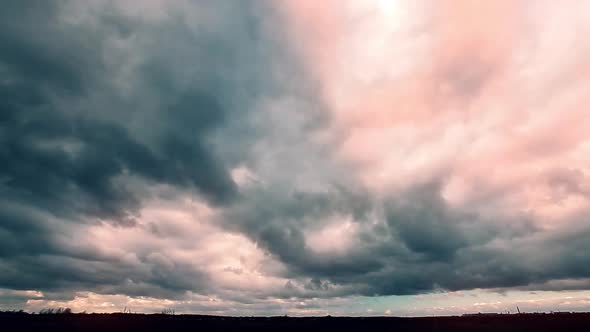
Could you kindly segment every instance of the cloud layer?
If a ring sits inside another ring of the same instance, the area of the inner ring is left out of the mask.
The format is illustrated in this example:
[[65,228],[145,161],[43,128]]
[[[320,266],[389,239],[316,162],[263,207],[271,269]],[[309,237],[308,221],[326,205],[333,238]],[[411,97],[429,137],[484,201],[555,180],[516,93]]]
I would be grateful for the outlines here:
[[[171,305],[185,311],[239,314],[358,312],[350,309],[365,300],[426,294],[434,304],[439,293],[475,290],[485,295],[478,303],[495,303],[490,292],[579,291],[581,301],[573,307],[584,308],[590,273],[589,173],[587,53],[590,45],[583,37],[588,27],[588,6],[575,0],[562,7],[548,1],[483,3],[470,1],[250,1],[95,1],[87,4],[64,0],[37,2],[7,1],[0,16],[0,215],[0,305],[37,307],[64,304],[107,311],[132,303],[142,311]],[[415,313],[443,312],[433,306]],[[102,309],[95,303],[111,303]]]

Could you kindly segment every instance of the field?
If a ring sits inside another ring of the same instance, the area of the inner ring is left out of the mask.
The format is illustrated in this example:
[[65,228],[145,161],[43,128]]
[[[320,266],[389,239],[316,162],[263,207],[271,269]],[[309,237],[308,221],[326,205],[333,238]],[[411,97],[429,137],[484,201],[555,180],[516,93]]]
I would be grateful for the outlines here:
[[3,331],[99,331],[103,332],[126,331],[279,331],[399,331],[491,331],[497,332],[512,331],[536,332],[541,331],[590,331],[590,313],[519,314],[507,315],[475,315],[465,316],[408,318],[394,317],[301,317],[234,317],[190,315],[136,314],[52,314],[0,313],[0,326]]

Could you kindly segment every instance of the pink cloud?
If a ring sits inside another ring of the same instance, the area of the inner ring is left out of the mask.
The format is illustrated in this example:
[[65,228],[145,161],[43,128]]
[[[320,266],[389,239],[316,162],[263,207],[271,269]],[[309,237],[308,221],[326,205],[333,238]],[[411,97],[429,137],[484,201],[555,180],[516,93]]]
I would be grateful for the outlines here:
[[557,169],[571,169],[580,172],[579,181],[587,182],[590,122],[588,116],[590,86],[587,82],[589,42],[577,36],[590,28],[582,3],[571,1],[569,6],[552,2],[476,1],[389,1],[385,7],[378,1],[360,4],[354,1],[337,2],[286,1],[285,6],[293,33],[312,72],[321,83],[323,95],[333,116],[333,131],[343,135],[338,148],[340,157],[358,164],[361,171],[357,176],[377,192],[399,190],[430,179],[442,178],[446,180],[445,196],[452,204],[466,204],[484,196],[486,204],[516,213],[531,213],[540,220],[558,220],[589,206],[585,198],[571,204],[573,192],[558,197],[551,193],[557,189],[547,181]]

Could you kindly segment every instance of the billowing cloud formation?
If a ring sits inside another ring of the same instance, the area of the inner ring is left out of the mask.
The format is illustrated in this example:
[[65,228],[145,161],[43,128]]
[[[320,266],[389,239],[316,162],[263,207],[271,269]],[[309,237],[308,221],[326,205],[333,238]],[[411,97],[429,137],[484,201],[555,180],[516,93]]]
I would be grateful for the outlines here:
[[[83,5],[65,1],[24,3],[17,1],[4,4],[1,36],[4,47],[1,57],[2,83],[2,192],[2,278],[4,286],[20,288],[58,287],[67,284],[112,285],[142,271],[135,271],[151,257],[140,258],[139,266],[126,266],[116,257],[103,257],[92,248],[67,248],[72,241],[56,237],[79,237],[86,229],[73,230],[83,224],[110,224],[139,227],[139,212],[154,185],[169,185],[172,191],[185,190],[212,205],[226,204],[236,198],[237,187],[229,172],[235,160],[223,160],[222,151],[211,138],[216,130],[229,129],[233,122],[242,122],[248,115],[258,93],[273,93],[274,77],[264,73],[266,66],[289,61],[270,36],[266,36],[256,15],[264,15],[264,8],[240,8],[226,4],[204,3],[185,16],[183,10],[195,9],[194,4],[181,2],[173,3],[170,8],[153,9],[146,3],[145,11],[155,10],[153,18],[135,12],[133,3],[98,3]],[[150,272],[138,280],[171,289],[199,289],[200,272],[173,263],[173,268],[159,267],[156,259]],[[240,146],[248,141],[250,126],[244,125],[227,144]]]
[[[0,16],[0,241],[0,304],[36,307],[62,304],[108,311],[128,304],[146,310],[173,305],[184,311],[240,314],[358,312],[349,308],[365,298],[393,295],[435,294],[480,289],[496,292],[586,290],[590,276],[590,244],[588,160],[589,150],[586,71],[589,45],[580,32],[588,29],[587,5],[572,1],[568,7],[549,2],[399,1],[159,1],[98,1],[83,3],[65,0],[37,2],[7,1]],[[454,312],[423,307],[414,313]],[[582,293],[576,308],[585,307]],[[478,298],[474,303],[497,303]]]

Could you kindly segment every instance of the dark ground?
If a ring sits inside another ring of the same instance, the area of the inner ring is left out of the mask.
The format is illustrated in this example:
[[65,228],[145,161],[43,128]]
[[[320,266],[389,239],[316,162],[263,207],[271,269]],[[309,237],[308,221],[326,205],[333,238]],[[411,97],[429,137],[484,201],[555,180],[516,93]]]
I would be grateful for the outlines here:
[[249,331],[398,331],[492,331],[496,332],[513,331],[535,332],[540,331],[590,331],[590,313],[525,314],[503,315],[485,315],[471,316],[407,318],[389,317],[356,318],[352,317],[309,317],[303,318],[281,317],[230,317],[191,315],[131,314],[53,314],[45,315],[21,313],[0,313],[0,331],[99,331],[103,332],[126,331]]

